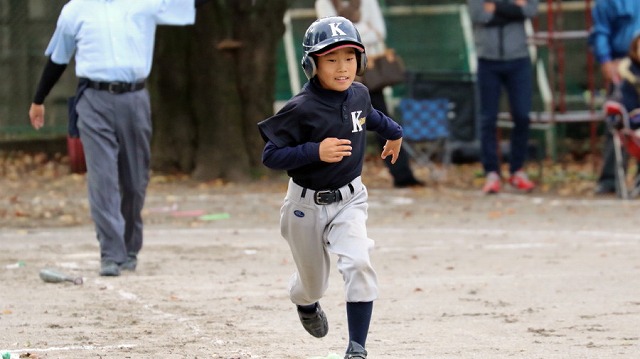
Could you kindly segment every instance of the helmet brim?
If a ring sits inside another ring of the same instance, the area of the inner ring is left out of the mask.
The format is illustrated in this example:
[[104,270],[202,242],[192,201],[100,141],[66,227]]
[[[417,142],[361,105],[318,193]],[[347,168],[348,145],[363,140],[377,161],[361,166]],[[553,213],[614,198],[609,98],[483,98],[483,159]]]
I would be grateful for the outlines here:
[[304,49],[307,54],[312,54],[316,55],[320,52],[326,52],[335,48],[335,47],[347,44],[353,45],[363,52],[364,52],[364,48],[361,43],[350,38],[330,38],[320,42],[311,47],[307,47],[303,45]]
[[342,43],[332,47],[321,49],[325,51],[320,52],[320,51],[314,53],[314,55],[319,56],[323,56],[329,53],[339,49],[346,48],[353,48],[361,52],[361,53],[364,52],[364,48],[358,45],[351,43]]

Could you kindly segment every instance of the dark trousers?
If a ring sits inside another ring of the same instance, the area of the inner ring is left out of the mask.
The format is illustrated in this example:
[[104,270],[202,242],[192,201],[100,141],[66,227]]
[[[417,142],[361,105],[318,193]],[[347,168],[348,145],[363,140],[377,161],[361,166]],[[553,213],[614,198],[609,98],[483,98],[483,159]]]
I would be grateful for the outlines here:
[[90,207],[100,246],[101,259],[124,264],[129,254],[136,254],[140,251],[143,241],[143,225],[141,213],[149,180],[151,125],[150,105],[148,91],[144,90],[122,94],[112,94],[106,91],[87,89],[77,104],[77,109],[79,116],[78,125],[87,163],[87,179]]
[[[387,157],[384,161],[394,181],[394,185],[399,185],[414,182],[416,181],[409,163],[409,155],[405,149],[401,148],[398,159],[395,164],[391,164],[391,156]],[[372,106],[386,115],[388,115],[388,111],[382,89],[377,91],[371,91],[370,94]],[[383,137],[376,135],[380,151],[382,151],[384,144],[385,146],[386,141]]]
[[[607,133],[602,155],[603,155],[603,162],[600,174],[598,180],[598,184],[611,191],[615,191],[616,185],[616,166],[615,153],[613,141],[611,133]],[[626,166],[626,160],[625,163]]]
[[500,98],[503,86],[505,88],[508,98],[511,116],[514,125],[510,138],[509,172],[513,173],[521,169],[526,158],[529,135],[530,120],[529,116],[532,106],[532,69],[530,61],[527,57],[519,59],[504,61],[499,61],[479,59],[478,64],[478,86],[480,97],[481,117],[480,121],[481,155],[482,162],[485,173],[492,172],[499,172],[498,146],[497,139],[497,118],[499,110]]

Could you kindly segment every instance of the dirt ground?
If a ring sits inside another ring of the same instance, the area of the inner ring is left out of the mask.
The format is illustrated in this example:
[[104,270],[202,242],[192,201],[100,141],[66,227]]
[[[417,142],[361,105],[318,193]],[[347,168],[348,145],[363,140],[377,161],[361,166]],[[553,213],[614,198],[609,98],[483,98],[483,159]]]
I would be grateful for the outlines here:
[[[7,172],[0,182],[0,329],[0,353],[12,358],[270,358],[342,358],[348,339],[341,276],[334,270],[328,292],[321,302],[331,323],[328,336],[318,340],[304,332],[286,292],[287,281],[294,268],[288,249],[278,230],[278,215],[287,180],[281,178],[248,184],[194,183],[188,180],[154,176],[145,209],[145,241],[137,271],[113,278],[98,277],[98,247],[89,216],[84,176],[32,174],[16,177]],[[364,173],[370,191],[369,236],[377,241],[372,257],[380,279],[381,297],[376,301],[367,347],[371,359],[432,358],[636,358],[640,352],[640,237],[638,233],[640,201],[576,195],[580,191],[550,192],[541,189],[526,196],[508,191],[495,196],[482,196],[477,189],[432,184],[423,189],[392,189],[382,170]],[[84,279],[83,285],[43,283],[37,274],[43,268],[53,268]]]

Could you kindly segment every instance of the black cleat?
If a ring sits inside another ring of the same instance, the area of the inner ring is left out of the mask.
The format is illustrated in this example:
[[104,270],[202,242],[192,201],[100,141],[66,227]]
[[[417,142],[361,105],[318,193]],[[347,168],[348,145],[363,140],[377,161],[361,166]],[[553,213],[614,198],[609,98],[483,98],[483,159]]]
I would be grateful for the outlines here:
[[594,194],[600,196],[612,195],[616,193],[616,189],[615,185],[607,183],[598,183],[595,188],[594,190]]
[[306,331],[313,336],[317,338],[321,338],[327,335],[328,331],[328,322],[326,316],[324,312],[318,303],[316,303],[316,310],[312,313],[308,313],[301,311],[298,305],[298,315],[301,322]]
[[425,183],[421,181],[414,178],[412,178],[408,180],[398,181],[394,181],[394,187],[397,188],[413,188],[426,187]]
[[349,345],[346,353],[344,359],[366,359],[367,357],[367,352],[359,343],[352,341],[351,341]]

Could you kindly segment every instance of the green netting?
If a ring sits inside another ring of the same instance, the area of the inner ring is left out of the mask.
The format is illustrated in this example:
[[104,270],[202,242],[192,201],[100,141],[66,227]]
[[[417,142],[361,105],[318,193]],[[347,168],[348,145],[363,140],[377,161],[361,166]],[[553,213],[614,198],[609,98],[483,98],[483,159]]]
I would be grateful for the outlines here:
[[[468,60],[459,7],[454,4],[462,2],[444,1],[439,3],[449,5],[427,11],[426,1],[410,1],[386,1],[384,12],[388,33],[387,40],[388,46],[394,48],[403,59],[408,71],[427,72],[468,73],[469,69]],[[281,101],[290,98],[292,94],[290,86],[284,47],[281,45],[278,51],[278,62],[276,92],[276,99]],[[315,17],[302,15],[292,20],[292,28],[297,62],[302,56],[301,42],[304,32],[310,23],[314,21]],[[307,81],[298,65],[298,73],[301,83]],[[313,5],[313,1],[298,1],[305,4],[297,4],[294,6]],[[428,5],[438,5],[437,2],[428,1]],[[389,6],[410,6],[402,8]],[[402,86],[395,89],[402,92]],[[400,9],[404,11],[393,11]]]
[[[0,0],[0,70],[4,77],[0,87],[0,138],[42,136],[66,133],[66,98],[75,88],[74,71],[67,71],[48,97],[47,114],[47,127],[37,132],[32,129],[28,120],[27,111],[44,62],[43,51],[55,26],[55,21],[60,10],[67,0],[30,1],[22,0]],[[402,56],[409,71],[435,73],[469,74],[469,62],[460,13],[464,0],[380,0],[387,23],[388,33],[388,44]],[[587,47],[585,39],[565,42],[565,62],[564,75],[569,109],[585,105],[584,98],[587,87]],[[295,0],[291,7],[293,14],[297,14],[292,20],[293,41],[295,48],[295,66],[300,85],[306,81],[299,64],[302,53],[301,44],[304,31],[315,18],[313,11],[314,0]],[[283,42],[277,52],[276,100],[283,101],[289,99],[292,93]],[[585,30],[585,11],[564,11],[562,25],[565,30]],[[542,30],[546,29],[546,13],[540,12],[538,28]],[[397,86],[393,88],[395,96],[403,96],[405,86]],[[549,53],[546,48],[540,47],[540,55],[547,64]],[[557,76],[558,66],[547,69],[548,74]],[[542,108],[540,97],[536,92],[536,107]],[[596,70],[596,83],[602,83]]]
[[419,72],[469,72],[467,55],[459,13],[445,13],[432,15],[400,15],[387,17],[388,37],[388,46],[393,47],[403,57],[408,70]]

